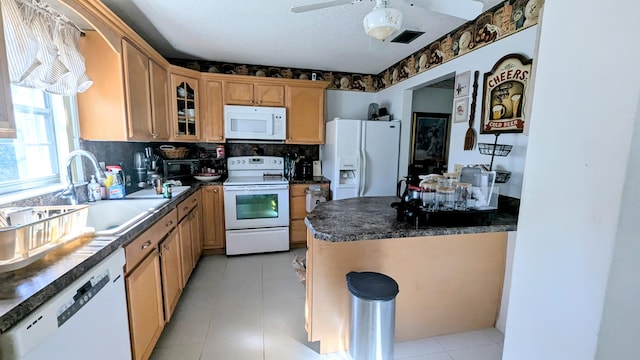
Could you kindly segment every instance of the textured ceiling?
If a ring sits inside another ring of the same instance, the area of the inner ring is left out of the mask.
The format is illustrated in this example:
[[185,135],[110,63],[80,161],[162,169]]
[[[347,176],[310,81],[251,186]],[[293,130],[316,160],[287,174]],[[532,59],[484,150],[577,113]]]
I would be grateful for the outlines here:
[[[424,31],[423,35],[410,44],[399,44],[375,40],[364,33],[361,21],[376,3],[368,0],[304,13],[293,14],[289,9],[293,6],[305,5],[326,0],[283,0],[261,1],[237,0],[192,0],[170,1],[136,0],[102,0],[105,4],[165,57],[199,59],[224,62],[265,65],[284,67],[376,74],[463,24],[465,20],[430,11],[416,6],[411,7],[404,0],[393,0],[391,5],[403,12],[404,19],[401,31],[406,29]],[[482,0],[485,11],[503,0]]]

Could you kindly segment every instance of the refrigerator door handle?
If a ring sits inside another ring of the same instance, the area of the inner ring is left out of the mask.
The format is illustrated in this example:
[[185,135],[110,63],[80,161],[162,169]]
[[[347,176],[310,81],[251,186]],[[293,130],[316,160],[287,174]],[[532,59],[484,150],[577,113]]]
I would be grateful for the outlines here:
[[364,141],[363,141],[360,148],[360,164],[359,169],[360,167],[359,182],[359,197],[363,197],[364,196],[366,181],[366,168],[367,162],[366,158],[365,145]]

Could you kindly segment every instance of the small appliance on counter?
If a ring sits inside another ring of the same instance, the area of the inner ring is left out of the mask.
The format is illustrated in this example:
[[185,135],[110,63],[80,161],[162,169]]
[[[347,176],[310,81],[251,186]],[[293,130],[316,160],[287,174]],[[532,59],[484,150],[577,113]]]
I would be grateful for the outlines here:
[[296,169],[294,179],[299,180],[313,180],[313,162],[306,159],[302,158],[296,162]]

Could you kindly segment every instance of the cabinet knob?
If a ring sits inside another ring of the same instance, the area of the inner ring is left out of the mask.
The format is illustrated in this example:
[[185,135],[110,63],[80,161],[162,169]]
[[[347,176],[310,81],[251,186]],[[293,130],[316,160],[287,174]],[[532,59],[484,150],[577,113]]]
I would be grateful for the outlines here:
[[218,193],[218,189],[213,189],[214,194],[215,193]]
[[159,136],[158,135],[157,133],[153,133],[151,134],[153,139],[155,139]]
[[141,247],[141,249],[145,249],[151,246],[151,242],[152,244],[151,240],[147,240]]

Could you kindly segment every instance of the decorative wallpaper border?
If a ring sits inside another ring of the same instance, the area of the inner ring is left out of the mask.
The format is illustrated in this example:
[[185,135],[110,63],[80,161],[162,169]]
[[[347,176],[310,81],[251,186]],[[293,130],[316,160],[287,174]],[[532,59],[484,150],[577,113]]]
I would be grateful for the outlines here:
[[328,89],[352,91],[377,92],[451,60],[537,24],[540,11],[544,4],[544,0],[507,0],[483,13],[474,20],[466,23],[398,62],[378,74],[358,74],[335,71],[325,71],[306,69],[277,67],[265,65],[242,64],[202,60],[169,58],[168,61],[172,64],[204,72],[306,80],[311,80],[313,75],[330,83]]

